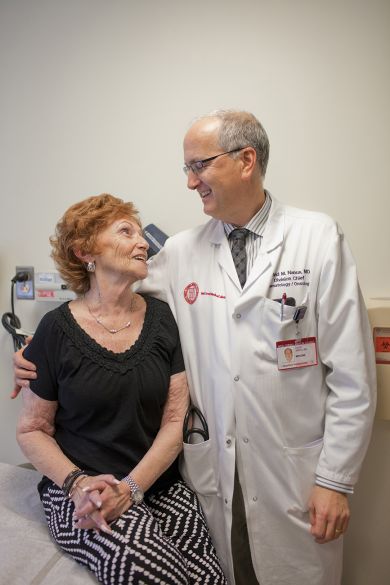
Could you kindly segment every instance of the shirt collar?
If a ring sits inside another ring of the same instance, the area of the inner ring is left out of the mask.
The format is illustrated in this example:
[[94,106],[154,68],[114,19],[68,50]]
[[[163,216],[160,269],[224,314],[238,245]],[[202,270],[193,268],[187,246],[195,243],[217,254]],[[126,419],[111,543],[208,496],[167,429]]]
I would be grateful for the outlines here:
[[[247,229],[251,232],[258,236],[262,236],[266,225],[270,210],[272,201],[269,193],[265,190],[265,201],[263,205],[257,213],[250,219],[248,223],[243,226],[239,226]],[[227,238],[231,232],[237,227],[232,224],[223,222],[224,230]]]

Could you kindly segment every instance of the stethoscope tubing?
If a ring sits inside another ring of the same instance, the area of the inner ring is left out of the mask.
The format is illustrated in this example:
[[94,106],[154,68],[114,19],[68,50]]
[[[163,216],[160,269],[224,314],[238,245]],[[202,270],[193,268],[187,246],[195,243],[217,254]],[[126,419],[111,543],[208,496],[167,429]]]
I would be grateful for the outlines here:
[[[207,422],[203,414],[199,408],[193,405],[190,405],[185,416],[183,424],[183,443],[190,443],[189,438],[194,434],[199,434],[206,442],[209,438],[209,432]],[[196,427],[188,428],[189,421],[191,416],[196,415],[199,419],[202,428]]]

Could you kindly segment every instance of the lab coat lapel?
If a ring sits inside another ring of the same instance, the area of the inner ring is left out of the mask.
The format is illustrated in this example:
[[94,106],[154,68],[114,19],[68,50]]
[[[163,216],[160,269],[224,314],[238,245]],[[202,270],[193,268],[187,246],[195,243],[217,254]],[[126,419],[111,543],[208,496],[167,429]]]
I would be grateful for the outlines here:
[[236,270],[227,238],[221,221],[215,221],[215,225],[210,235],[210,244],[215,246],[216,260],[221,267],[228,275],[232,282],[240,293],[244,293],[250,290],[255,283],[257,283],[256,290],[257,295],[267,296],[268,291],[271,284],[274,270],[278,263],[282,248],[284,236],[285,218],[283,208],[273,196],[270,213],[264,233],[262,242],[260,252],[250,272],[247,280],[243,289],[241,287]]
[[210,236],[210,243],[215,246],[215,257],[217,262],[220,266],[228,275],[232,282],[241,294],[242,290],[232,256],[229,244],[224,229],[222,221],[215,221],[215,227]]
[[284,212],[278,201],[272,197],[272,205],[261,245],[260,252],[250,272],[243,291],[249,290],[256,282],[256,295],[267,296],[272,280],[273,274],[278,263],[283,246],[285,219]]

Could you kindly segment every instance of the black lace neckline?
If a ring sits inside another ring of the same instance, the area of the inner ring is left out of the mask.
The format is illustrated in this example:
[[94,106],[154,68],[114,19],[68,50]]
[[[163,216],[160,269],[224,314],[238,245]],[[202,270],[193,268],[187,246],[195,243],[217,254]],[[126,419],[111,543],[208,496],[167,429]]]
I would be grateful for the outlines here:
[[124,373],[137,366],[148,354],[155,340],[160,327],[161,315],[162,315],[158,300],[152,297],[144,296],[146,303],[146,308],[144,322],[139,336],[132,346],[123,352],[117,353],[102,346],[85,331],[78,323],[74,317],[69,307],[69,302],[60,306],[57,317],[57,321],[60,327],[81,353],[96,363],[108,370]]

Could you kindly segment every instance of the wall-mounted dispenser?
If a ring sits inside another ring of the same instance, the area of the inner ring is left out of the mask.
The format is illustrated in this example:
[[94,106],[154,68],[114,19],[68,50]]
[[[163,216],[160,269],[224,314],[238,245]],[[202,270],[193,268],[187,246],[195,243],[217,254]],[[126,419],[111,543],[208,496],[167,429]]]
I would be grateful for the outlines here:
[[390,420],[390,298],[371,298],[367,304],[368,314],[372,328],[374,345],[375,349],[377,369],[377,382],[378,392],[376,416],[377,419]]
[[57,271],[53,270],[43,272],[35,271],[35,297],[37,301],[47,301],[64,302],[72,300],[76,297],[75,293],[68,289],[68,288]]

